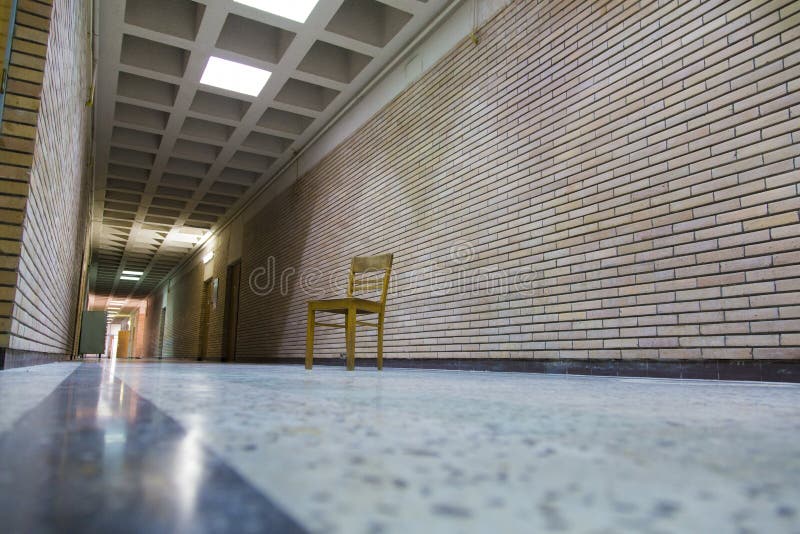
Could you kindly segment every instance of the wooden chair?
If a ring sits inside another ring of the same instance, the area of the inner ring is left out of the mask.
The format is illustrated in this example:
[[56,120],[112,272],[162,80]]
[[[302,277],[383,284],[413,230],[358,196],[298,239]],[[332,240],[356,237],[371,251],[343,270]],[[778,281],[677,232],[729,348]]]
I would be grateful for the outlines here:
[[[321,300],[308,302],[307,336],[306,345],[305,368],[311,370],[313,362],[314,328],[318,326],[344,328],[346,335],[346,368],[351,371],[355,369],[355,338],[357,325],[377,328],[377,367],[380,371],[383,366],[383,333],[385,306],[390,277],[393,254],[383,254],[375,256],[358,257],[352,258],[346,298]],[[316,311],[341,314],[345,315],[345,324],[340,324],[316,322]],[[380,290],[380,301],[353,297],[355,291],[376,291]],[[377,323],[373,323],[357,320],[357,314],[377,314]],[[378,272],[384,271],[382,279],[375,277],[361,280],[357,279],[357,274]]]

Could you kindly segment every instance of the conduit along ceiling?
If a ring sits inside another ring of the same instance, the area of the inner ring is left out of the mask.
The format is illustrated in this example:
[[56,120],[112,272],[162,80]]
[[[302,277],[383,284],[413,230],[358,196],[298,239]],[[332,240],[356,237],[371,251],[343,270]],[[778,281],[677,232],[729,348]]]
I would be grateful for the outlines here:
[[101,0],[99,4],[99,64],[97,76],[96,153],[92,248],[92,293],[106,301],[147,296],[208,234],[220,226],[251,194],[268,184],[280,168],[429,24],[450,0]]

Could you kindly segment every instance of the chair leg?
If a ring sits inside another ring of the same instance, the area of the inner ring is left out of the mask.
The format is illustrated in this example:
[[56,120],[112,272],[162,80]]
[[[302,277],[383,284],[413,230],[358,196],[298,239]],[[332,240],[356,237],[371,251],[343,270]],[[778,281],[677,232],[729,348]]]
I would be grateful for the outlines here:
[[315,324],[315,311],[309,306],[307,318],[307,330],[306,345],[305,364],[305,368],[309,370],[312,369],[313,361],[314,330]]
[[383,313],[380,313],[378,318],[377,347],[377,369],[382,371],[383,365],[383,333],[384,317]]
[[356,327],[356,311],[354,307],[350,307],[347,312],[346,319],[346,363],[348,371],[353,371],[355,367],[355,349]]

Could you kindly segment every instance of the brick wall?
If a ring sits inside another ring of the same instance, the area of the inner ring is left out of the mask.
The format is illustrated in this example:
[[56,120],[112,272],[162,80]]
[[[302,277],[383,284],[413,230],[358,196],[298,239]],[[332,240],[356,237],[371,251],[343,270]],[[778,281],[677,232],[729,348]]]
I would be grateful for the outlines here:
[[3,118],[0,157],[0,179],[2,183],[2,264],[3,288],[0,315],[0,345],[18,353],[44,353],[61,356],[72,352],[88,221],[87,142],[90,115],[86,103],[91,76],[88,3],[81,0],[66,0],[53,6],[46,0],[20,0]]
[[[141,355],[152,357],[160,355],[165,358],[188,358],[193,359],[199,356],[200,350],[201,321],[208,320],[208,345],[206,359],[219,360],[222,356],[225,301],[228,265],[238,259],[238,253],[229,250],[232,228],[228,227],[218,234],[213,241],[204,245],[204,252],[214,252],[214,258],[206,265],[202,264],[200,258],[196,258],[167,283],[147,299],[147,314],[143,323],[145,330],[145,341]],[[218,279],[217,307],[210,310],[207,320],[202,314],[205,280]],[[166,307],[163,351],[159,350],[158,343],[161,309]]]
[[[482,27],[478,46],[467,39],[244,226],[238,360],[303,356],[307,299],[343,295],[349,259],[355,255],[395,252],[395,274],[387,308],[385,356],[399,358],[800,359],[800,4],[792,1],[518,1]],[[169,314],[182,315],[166,342],[190,351],[188,340],[196,338],[200,316],[190,309],[203,284],[195,263],[170,285],[175,304]],[[316,356],[337,356],[345,350],[342,330],[317,329]],[[278,272],[271,293],[248,290],[248,276],[272,257]],[[374,356],[374,331],[366,330],[357,340],[357,355]]]
[[203,281],[203,265],[199,264],[182,273],[172,281],[167,292],[167,319],[165,328],[163,357],[195,358],[199,355],[200,339],[200,327]]
[[162,308],[165,304],[163,296],[163,291],[157,291],[146,300],[146,313],[143,324],[143,342],[142,347],[135,352],[135,356],[142,356],[154,358],[167,355],[162,353],[159,343],[159,336],[161,323],[161,312]]

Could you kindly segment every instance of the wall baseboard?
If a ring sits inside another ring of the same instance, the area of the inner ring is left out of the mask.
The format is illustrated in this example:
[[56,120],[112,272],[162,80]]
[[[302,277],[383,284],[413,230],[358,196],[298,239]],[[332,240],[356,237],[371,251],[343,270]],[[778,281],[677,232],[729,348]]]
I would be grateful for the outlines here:
[[[455,370],[509,372],[525,372],[551,374],[667,378],[692,379],[735,380],[800,383],[800,362],[791,360],[681,360],[665,361],[643,360],[544,360],[519,359],[384,359],[384,368],[448,369]],[[236,363],[303,364],[304,358],[239,358]],[[313,365],[344,366],[344,360],[336,358],[315,358]],[[356,366],[375,367],[375,358],[356,358]]]
[[[800,383],[800,361],[790,360],[678,360],[665,361],[645,360],[560,360],[447,358],[443,359],[424,358],[418,359],[388,358],[384,360],[384,368],[427,369],[533,373],[565,375],[603,376],[756,381]],[[41,364],[67,360],[65,355],[24,353],[0,349],[0,369]],[[223,362],[217,359],[202,361],[206,363],[218,363],[304,365],[304,357],[264,357],[260,358],[238,358],[232,362]],[[314,365],[345,367],[345,360],[339,358],[314,358]],[[137,359],[131,361],[199,363],[196,358]],[[357,367],[375,368],[375,358],[356,358]]]
[[6,348],[0,348],[0,370],[46,364],[61,361],[70,360],[69,355],[64,354],[23,351]]

